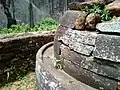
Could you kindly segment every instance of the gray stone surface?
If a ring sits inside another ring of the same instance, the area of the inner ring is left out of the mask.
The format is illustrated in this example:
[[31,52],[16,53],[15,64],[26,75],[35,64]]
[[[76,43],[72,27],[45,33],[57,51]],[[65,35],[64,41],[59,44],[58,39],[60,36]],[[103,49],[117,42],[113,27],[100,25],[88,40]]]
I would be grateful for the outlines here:
[[37,84],[38,90],[41,90],[42,87],[42,90],[97,90],[93,88],[84,84],[81,82],[75,79],[66,73],[62,70],[55,69],[53,63],[53,55],[54,57],[53,53],[54,55],[53,49],[53,45],[52,47],[48,47],[45,51],[42,56],[43,58],[41,61],[40,57],[41,59],[40,55],[41,57],[40,53],[42,52],[39,50],[36,57],[36,72]]
[[[84,83],[95,88],[97,88],[97,90],[115,90],[117,86],[116,83],[118,83],[114,80],[108,79],[110,78],[103,77],[100,75],[94,73],[85,69],[84,69],[77,65],[72,63],[72,62],[65,59],[64,58],[64,62],[65,68],[64,66],[64,71],[78,80],[79,80]],[[78,89],[81,90],[85,90],[83,89]],[[89,88],[88,90],[90,90]]]
[[[9,10],[11,14],[12,17],[16,19],[17,23],[18,24],[22,24],[23,23],[28,24],[30,21],[30,16],[29,3],[30,3],[29,0],[14,0],[14,7],[11,5],[9,6],[11,6]],[[39,10],[32,2],[32,8],[33,6],[32,10],[33,8],[33,22],[36,23],[40,22],[40,18],[43,17],[50,17],[50,15],[49,14]],[[3,25],[3,27],[6,27],[7,25],[6,21],[7,23],[7,21],[5,17],[6,17],[4,13],[4,12],[5,11],[0,9],[2,14],[0,14],[0,19]],[[15,16],[16,17],[13,17],[13,13]],[[14,9],[14,12],[13,10]]]
[[96,26],[97,29],[101,32],[106,32],[110,33],[108,32],[115,33],[120,33],[120,18],[116,18],[116,19],[106,22],[98,23]]
[[[15,17],[17,21],[18,24],[24,23],[27,24],[30,22],[30,16],[29,3],[30,3],[29,0],[15,0],[14,2],[15,8],[14,6],[15,10]],[[33,20],[36,24],[37,23],[39,22],[41,17],[50,17],[50,15],[49,14],[39,10],[32,2],[32,8],[33,6],[32,10],[33,8]],[[12,12],[12,7],[10,9],[12,15],[13,10]]]
[[[59,39],[63,40],[63,42],[66,44],[69,44],[70,40],[71,42],[73,41],[77,41],[76,42],[84,44],[84,45],[88,45],[93,46],[95,45],[95,40],[97,36],[97,33],[95,32],[83,31],[73,30],[68,28],[68,31],[67,29],[64,35],[62,35],[64,36]],[[69,40],[68,42],[66,41],[64,41],[65,40]]]
[[7,18],[3,12],[1,10],[0,13],[0,28],[8,27],[7,26]]
[[60,24],[67,27],[72,28],[74,28],[76,20],[79,19],[80,20],[79,23],[83,22],[82,23],[81,26],[84,25],[86,16],[87,16],[87,13],[85,12],[73,10],[69,10],[67,11],[66,11],[62,17],[60,19]]
[[120,36],[108,35],[100,35],[96,38],[95,45],[95,51],[93,52],[93,56],[100,59],[103,59],[115,62],[120,62]]
[[[66,0],[60,0],[62,1],[56,0],[34,0],[33,2],[36,7],[41,11],[45,13],[48,13],[51,17],[59,19],[59,17],[63,14],[64,10],[68,9],[66,8],[67,6],[66,2],[64,1]],[[69,1],[71,0],[67,0]]]
[[59,38],[61,38],[68,28],[66,27],[64,27],[60,25],[57,30],[56,33],[55,37],[54,38],[54,56],[58,59],[60,59],[60,55],[59,57],[61,51],[60,48],[61,41],[60,43]]
[[90,13],[92,14],[89,14],[86,18],[86,20],[85,25],[87,30],[90,31],[96,31],[96,24],[100,22],[101,21],[101,17],[100,14]]
[[61,60],[65,61],[64,60],[64,59],[68,60],[84,69],[85,69],[92,72],[102,76],[118,80],[120,80],[120,65],[118,62],[118,64],[110,62],[103,60],[95,59],[92,57],[87,57],[83,55],[77,53],[72,50],[70,50],[70,48],[62,44],[61,53]]
[[[33,17],[34,23],[35,23],[39,22],[41,18],[47,17],[51,17],[54,18],[59,19],[60,15],[61,17],[65,10],[66,12],[68,4],[69,3],[73,1],[80,1],[78,0],[31,0],[32,2],[33,10]],[[30,1],[29,3],[30,0],[18,0],[14,0],[14,8],[11,4],[10,7],[11,5],[10,10],[11,14],[13,15],[14,12],[15,18],[16,19],[18,24],[19,24],[23,23],[28,24],[30,20],[29,13],[29,5]],[[2,18],[3,22],[4,20],[5,22],[2,23],[5,28],[6,25],[6,18],[3,19],[4,15],[0,13],[0,22]],[[3,14],[3,11],[1,9],[1,4],[0,6],[0,12],[1,10]]]
[[62,40],[62,42],[70,47],[70,49],[72,49],[77,52],[83,54],[88,55],[89,56],[93,50],[94,49],[95,39],[97,36],[97,34],[96,33],[92,33],[87,31],[80,31],[69,29],[68,29],[63,36],[64,37],[61,37],[57,40]]
[[86,61],[82,66],[83,68],[95,73],[99,75],[106,76],[104,77],[111,78],[111,80],[118,80],[119,82],[120,78],[120,66],[119,62],[118,64],[110,62],[104,61],[103,59],[103,61],[99,59],[87,58]]

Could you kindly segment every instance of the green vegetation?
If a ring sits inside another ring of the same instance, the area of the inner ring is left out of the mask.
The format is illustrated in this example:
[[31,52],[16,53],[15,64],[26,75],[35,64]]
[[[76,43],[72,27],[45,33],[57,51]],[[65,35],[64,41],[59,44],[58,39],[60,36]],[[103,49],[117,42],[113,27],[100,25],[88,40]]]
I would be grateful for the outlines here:
[[92,13],[100,14],[101,16],[101,21],[107,21],[112,19],[112,17],[109,12],[105,9],[105,5],[101,4],[92,4],[94,5],[90,5],[85,8],[85,11],[89,13],[87,14]]
[[37,24],[35,24],[33,28],[30,28],[29,24],[25,25],[25,24],[18,25],[14,25],[9,29],[5,28],[0,30],[0,34],[9,34],[13,33],[11,34],[18,33],[31,32],[41,31],[45,31],[56,30],[58,26],[58,25],[57,21],[51,18],[43,18],[39,21],[41,22]]
[[54,67],[57,69],[63,69],[63,62],[62,64],[61,60],[56,60],[55,58],[54,63]]
[[0,86],[0,90],[36,90],[36,86],[35,73],[31,72],[32,73],[29,73],[23,77],[19,77],[22,78],[13,82],[7,83],[5,86],[1,87]]
[[[28,58],[23,60],[24,62],[18,64],[12,65],[9,67],[12,68],[11,70],[6,73],[8,73],[7,76],[7,81],[5,76],[4,78],[4,74],[2,77],[2,74],[0,80],[3,80],[1,81],[0,82],[0,90],[36,90],[36,82],[35,78],[36,80],[35,75],[35,60],[31,58]],[[15,59],[18,60],[18,58]]]
[[[8,71],[4,74],[6,75],[1,75],[0,80],[0,90],[36,90],[36,86],[35,73],[35,60],[32,58],[28,58],[26,59],[25,57],[25,60],[23,60],[18,63],[16,62],[16,64],[12,65],[9,66]],[[7,35],[7,34],[9,35],[19,33],[31,32],[42,31],[53,30],[57,29],[58,25],[57,21],[51,18],[42,18],[38,24],[34,25],[34,27],[32,28],[29,27],[29,25],[22,24],[20,25],[14,25],[9,29],[5,28],[1,30],[0,31],[0,35],[2,36],[3,34]],[[18,58],[15,58],[12,60],[11,61],[15,61],[19,60],[19,56]],[[10,62],[12,63],[14,62]],[[25,62],[22,62],[23,61]]]

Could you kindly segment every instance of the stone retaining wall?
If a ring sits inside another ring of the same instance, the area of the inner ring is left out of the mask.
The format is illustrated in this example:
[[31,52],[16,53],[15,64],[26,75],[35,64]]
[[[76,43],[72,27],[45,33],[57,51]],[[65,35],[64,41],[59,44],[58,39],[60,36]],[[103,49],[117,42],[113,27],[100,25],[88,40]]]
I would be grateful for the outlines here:
[[120,36],[114,35],[98,34],[95,32],[83,31],[73,30],[69,28],[62,29],[65,28],[61,26],[59,30],[59,32],[63,30],[66,30],[61,33],[62,34],[64,35],[59,35],[58,41],[55,40],[54,48],[55,50],[55,55],[57,59],[60,59],[64,66],[63,69],[69,74],[75,78],[91,86],[100,90],[112,90],[116,89],[120,79],[119,77],[120,73],[120,62],[119,64],[120,56],[120,51],[119,47],[120,45],[119,40]]
[[119,18],[116,19],[112,21],[112,19],[110,22],[98,23],[96,27],[95,26],[95,31],[90,30],[86,28],[82,29],[76,29],[75,26],[76,20],[81,18],[78,15],[82,16],[81,12],[73,10],[69,10],[61,17],[60,22],[61,25],[59,27],[55,36],[54,43],[54,54],[56,58],[56,59],[61,60],[62,65],[63,63],[63,68],[65,72],[66,72],[73,77],[80,81],[81,81],[86,84],[100,90],[115,90],[119,88],[120,76],[120,40],[119,42],[120,38],[119,32],[120,34],[119,28],[118,28],[120,24],[119,23]]
[[[15,68],[19,68],[18,69],[22,66],[24,65],[22,64],[28,60],[30,63],[35,63],[35,60],[36,54],[39,48],[45,44],[51,41],[53,41],[54,37],[55,31],[50,31],[52,32],[35,33],[32,33],[20,35],[13,37],[0,39],[0,83],[2,83],[4,79],[7,79],[7,72],[11,71]],[[2,76],[4,73],[4,77]],[[31,61],[30,62],[29,60],[33,60]],[[33,67],[35,67],[34,65]],[[27,67],[27,64],[26,65]]]

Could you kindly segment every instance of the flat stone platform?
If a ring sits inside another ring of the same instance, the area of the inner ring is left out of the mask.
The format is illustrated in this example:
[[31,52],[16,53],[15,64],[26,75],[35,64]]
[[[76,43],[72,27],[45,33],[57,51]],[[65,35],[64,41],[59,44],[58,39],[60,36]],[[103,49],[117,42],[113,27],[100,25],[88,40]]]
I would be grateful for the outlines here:
[[54,67],[54,55],[53,42],[51,42],[45,45],[41,48],[39,50],[36,56],[36,74],[37,86],[37,90],[97,90],[77,80],[66,73],[63,70],[57,69]]

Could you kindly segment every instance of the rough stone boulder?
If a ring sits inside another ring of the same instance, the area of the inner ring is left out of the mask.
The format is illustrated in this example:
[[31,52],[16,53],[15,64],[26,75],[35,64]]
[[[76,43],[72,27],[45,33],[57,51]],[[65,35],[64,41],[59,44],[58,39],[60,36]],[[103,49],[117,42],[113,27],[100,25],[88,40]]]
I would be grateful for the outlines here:
[[87,30],[96,30],[96,24],[100,22],[101,18],[99,14],[92,13],[90,14],[86,17],[86,20],[85,25]]
[[85,0],[88,1],[99,3],[108,4],[116,0]]
[[[30,18],[31,16],[30,15],[29,2],[30,4],[29,0],[14,0],[14,8],[13,5],[10,5],[10,9],[9,10],[12,16],[14,13],[15,17],[12,17],[16,19],[17,23],[18,24],[22,24],[23,23],[27,24],[30,22]],[[32,3],[33,18],[34,23],[38,23],[39,22],[41,17],[50,17],[50,15],[51,14],[47,13],[47,10],[45,11],[44,12],[42,8],[42,10],[40,9]],[[7,27],[7,18],[4,13],[4,11],[5,10],[1,9],[1,5],[0,8],[0,28]],[[33,1],[36,2],[40,0],[38,0]]]
[[86,0],[86,2],[73,2],[68,5],[68,8],[71,10],[81,10],[85,8],[86,6],[94,4],[107,4],[112,2],[113,1],[115,0]]
[[87,15],[86,12],[78,11],[73,10],[70,10],[66,11],[64,15],[60,18],[60,24],[67,27],[71,28],[78,27],[75,29],[84,29],[85,25],[84,26],[85,22],[85,19]]
[[97,28],[99,32],[104,33],[120,33],[120,17],[119,17],[115,19],[107,22],[98,23],[96,26],[96,28]]
[[[29,15],[30,11],[28,7],[29,7],[29,2],[30,4],[29,0],[16,0],[14,1],[15,7],[14,6],[15,10],[15,16],[17,20],[18,25],[19,24],[23,23],[27,24],[31,21],[29,20],[30,18],[30,13]],[[33,16],[35,16],[33,19],[35,23],[39,22],[41,17],[44,16],[45,17],[49,15],[47,15],[43,12],[41,11],[32,3],[32,8],[33,6],[32,10],[33,8]],[[10,11],[12,14],[13,10],[12,12],[12,7],[10,7]]]
[[107,5],[106,6],[106,10],[107,10],[114,16],[120,16],[120,1],[118,0],[115,1]]

